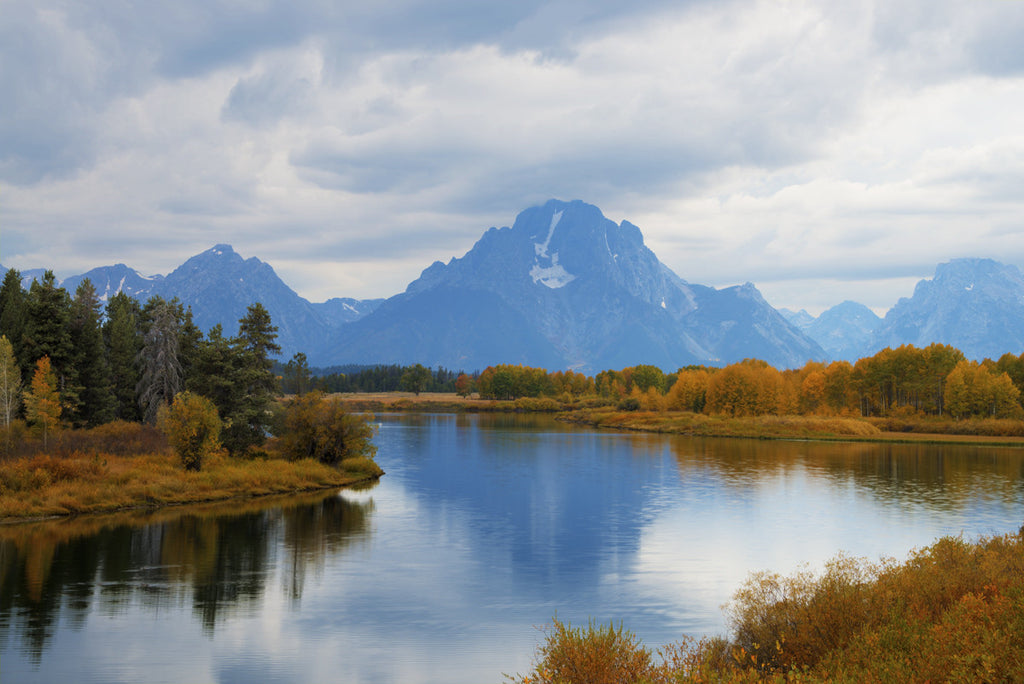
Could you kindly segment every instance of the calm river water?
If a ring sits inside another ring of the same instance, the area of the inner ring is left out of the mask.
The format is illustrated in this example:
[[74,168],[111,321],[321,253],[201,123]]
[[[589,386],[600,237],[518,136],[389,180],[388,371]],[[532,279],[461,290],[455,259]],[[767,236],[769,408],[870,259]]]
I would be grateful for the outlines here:
[[379,416],[378,459],[388,474],[373,488],[204,508],[0,527],[0,682],[501,682],[502,674],[527,671],[544,624],[554,615],[575,622],[619,620],[652,647],[689,635],[725,632],[722,606],[752,570],[791,572],[806,564],[815,569],[842,550],[854,556],[899,558],[945,534],[983,535],[1016,531],[1024,521],[1024,451],[1015,449],[698,439],[588,431],[536,417],[508,416]]

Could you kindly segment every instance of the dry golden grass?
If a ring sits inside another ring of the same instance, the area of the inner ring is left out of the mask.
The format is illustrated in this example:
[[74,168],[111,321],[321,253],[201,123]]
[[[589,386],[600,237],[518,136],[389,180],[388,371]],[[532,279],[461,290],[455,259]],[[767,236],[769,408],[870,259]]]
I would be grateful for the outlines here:
[[370,468],[364,463],[353,463],[351,469],[336,469],[311,460],[290,461],[274,458],[245,460],[230,458],[222,453],[209,458],[200,472],[185,472],[175,454],[164,452],[130,456],[96,453],[90,455],[78,452],[63,457],[43,455],[0,463],[0,520],[114,511],[132,508],[203,502],[345,486],[377,477],[382,471]]
[[[712,437],[735,437],[765,439],[803,439],[849,441],[934,443],[949,444],[989,444],[1005,446],[1024,446],[1024,439],[1008,433],[1009,427],[997,421],[988,431],[985,427],[962,425],[958,431],[952,421],[932,421],[916,424],[916,431],[889,431],[895,424],[888,420],[818,416],[768,416],[732,417],[681,412],[621,412],[605,409],[575,411],[561,416],[565,421],[601,428]],[[925,431],[930,426],[934,431]]]

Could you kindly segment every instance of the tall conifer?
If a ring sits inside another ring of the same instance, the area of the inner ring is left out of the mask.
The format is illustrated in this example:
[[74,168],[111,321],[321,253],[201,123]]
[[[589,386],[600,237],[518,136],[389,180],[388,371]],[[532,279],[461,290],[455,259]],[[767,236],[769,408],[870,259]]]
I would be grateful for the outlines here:
[[280,353],[280,347],[276,344],[277,329],[272,323],[269,312],[258,302],[248,307],[247,315],[239,321],[239,334],[232,344],[235,379],[227,420],[228,424],[222,436],[222,442],[233,453],[242,453],[249,447],[263,444],[270,422],[269,408],[275,394],[279,391],[277,379],[272,370],[273,362],[270,356]]
[[22,341],[24,353],[21,359],[26,376],[32,372],[37,361],[44,356],[48,357],[60,389],[64,392],[69,384],[73,351],[70,326],[71,310],[71,301],[66,290],[57,285],[55,275],[51,270],[46,270],[41,281],[33,281],[26,300],[26,315]]
[[71,329],[74,352],[73,363],[80,388],[79,393],[80,402],[70,418],[78,425],[94,426],[108,422],[114,418],[114,409],[110,373],[101,324],[101,307],[95,288],[89,279],[84,279],[77,288],[71,306]]
[[13,348],[15,356],[21,363],[22,336],[25,324],[27,295],[21,284],[21,274],[15,269],[9,269],[5,275],[0,290],[0,335],[6,336]]
[[140,307],[136,300],[121,292],[110,298],[106,308],[106,320],[103,327],[113,397],[114,417],[119,419],[133,421],[141,417],[136,398],[136,389],[141,375],[139,369],[138,356],[143,343],[140,327]]

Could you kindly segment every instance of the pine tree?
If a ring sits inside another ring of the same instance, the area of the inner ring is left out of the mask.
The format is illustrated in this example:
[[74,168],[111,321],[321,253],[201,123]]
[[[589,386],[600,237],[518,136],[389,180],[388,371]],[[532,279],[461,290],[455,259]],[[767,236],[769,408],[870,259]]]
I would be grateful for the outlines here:
[[[179,360],[181,365],[183,386],[187,384],[189,379],[195,372],[195,368],[199,348],[203,340],[203,333],[194,323],[192,309],[189,307],[179,314]],[[180,312],[181,306],[176,297],[171,303],[176,303]]]
[[259,302],[248,307],[247,314],[240,322],[239,333],[232,345],[235,382],[222,441],[232,454],[242,453],[249,448],[263,443],[270,421],[270,405],[278,389],[277,377],[272,372],[273,362],[270,355],[280,353],[280,347],[275,343],[277,329],[272,323],[269,313]]
[[143,345],[141,329],[141,310],[136,300],[121,292],[109,299],[106,309],[106,320],[103,327],[103,331],[107,352],[107,360],[109,368],[115,418],[131,421],[139,420],[141,416],[136,399],[136,389],[141,376],[138,363],[138,357]]
[[33,281],[28,293],[26,304],[26,315],[22,341],[24,353],[21,358],[24,374],[29,375],[33,367],[40,358],[47,356],[65,400],[73,404],[78,400],[76,396],[64,396],[74,388],[69,386],[73,370],[71,364],[73,349],[70,327],[71,301],[66,290],[57,286],[54,273],[48,269],[44,274],[42,281]]
[[282,384],[286,384],[282,391],[300,396],[311,390],[312,378],[306,355],[298,351],[286,365],[284,369]]
[[205,340],[200,340],[192,362],[192,370],[186,379],[186,390],[210,399],[216,406],[222,420],[226,421],[234,409],[236,390],[235,376],[237,364],[234,359],[235,354],[230,340],[224,337],[221,324],[217,324],[211,328]]
[[13,348],[15,356],[24,368],[26,364],[21,359],[22,340],[26,317],[27,295],[21,285],[21,274],[15,269],[9,269],[5,275],[0,290],[0,335],[6,336]]
[[96,426],[111,421],[114,416],[114,404],[109,367],[100,320],[101,312],[100,303],[90,279],[84,279],[77,289],[71,304],[71,336],[74,349],[73,364],[78,382],[80,403],[70,417],[76,425]]

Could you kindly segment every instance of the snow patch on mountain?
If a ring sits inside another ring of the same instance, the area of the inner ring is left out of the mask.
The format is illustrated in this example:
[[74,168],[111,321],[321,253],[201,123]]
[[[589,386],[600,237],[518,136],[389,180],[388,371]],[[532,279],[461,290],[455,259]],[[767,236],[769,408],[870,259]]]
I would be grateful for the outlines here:
[[[538,283],[552,289],[557,289],[563,287],[576,278],[558,263],[558,252],[548,255],[549,247],[556,228],[562,217],[565,210],[559,210],[552,215],[545,240],[541,243],[534,243],[535,261],[529,273],[534,283]],[[546,265],[542,265],[542,260],[547,261]]]
[[547,258],[547,251],[554,232],[565,210],[561,210],[553,214],[545,241],[542,243],[535,243],[534,246],[536,255],[541,258]]
[[538,283],[546,286],[552,289],[557,289],[563,287],[575,279],[576,276],[567,272],[564,267],[558,263],[558,252],[552,254],[550,259],[551,265],[543,268],[539,263],[535,263],[531,269],[530,275],[534,283]]

